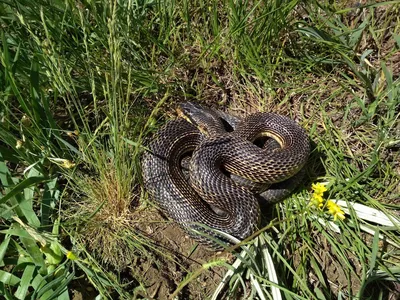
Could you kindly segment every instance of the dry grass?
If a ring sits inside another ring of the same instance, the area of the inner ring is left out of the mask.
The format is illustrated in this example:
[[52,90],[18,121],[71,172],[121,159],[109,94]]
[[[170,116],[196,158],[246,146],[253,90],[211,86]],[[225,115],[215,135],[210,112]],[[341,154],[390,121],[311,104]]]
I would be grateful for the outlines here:
[[130,246],[126,236],[131,234],[131,230],[136,217],[132,210],[136,201],[132,199],[132,193],[119,179],[115,170],[115,164],[109,162],[100,177],[92,177],[86,176],[77,179],[73,186],[82,188],[75,193],[79,196],[79,200],[69,202],[69,206],[63,212],[64,219],[73,222],[78,222],[78,239],[87,249],[93,253],[95,257],[105,264],[110,265],[120,270],[126,267],[135,257],[138,251]]

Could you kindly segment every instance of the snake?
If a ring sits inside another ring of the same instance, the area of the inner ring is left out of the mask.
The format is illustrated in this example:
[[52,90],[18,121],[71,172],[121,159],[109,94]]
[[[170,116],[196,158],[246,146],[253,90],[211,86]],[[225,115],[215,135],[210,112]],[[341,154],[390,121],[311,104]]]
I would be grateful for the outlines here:
[[[307,161],[310,151],[309,139],[304,129],[290,118],[272,112],[259,112],[240,118],[190,102],[178,105],[178,119],[168,121],[155,135],[147,147],[142,159],[143,182],[148,193],[163,213],[176,222],[195,240],[209,247],[219,249],[233,242],[226,237],[231,236],[240,241],[245,239],[255,232],[258,227],[260,219],[260,200],[261,186],[269,187],[262,195],[265,202],[275,203],[282,198],[282,194],[287,195],[300,180],[303,168]],[[182,169],[182,161],[189,157],[189,167],[187,176]],[[264,140],[264,147],[257,145],[257,140]]]

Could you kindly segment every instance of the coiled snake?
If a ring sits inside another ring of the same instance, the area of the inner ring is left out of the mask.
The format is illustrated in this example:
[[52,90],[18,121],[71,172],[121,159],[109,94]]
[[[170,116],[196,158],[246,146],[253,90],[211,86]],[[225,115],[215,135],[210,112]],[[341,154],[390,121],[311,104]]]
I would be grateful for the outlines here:
[[[283,194],[288,194],[298,180],[293,179],[306,162],[310,151],[309,141],[306,133],[299,125],[289,118],[272,113],[254,113],[240,121],[229,115],[220,113],[193,103],[185,103],[180,105],[178,112],[181,118],[171,121],[161,128],[148,146],[149,150],[144,153],[142,164],[144,183],[147,190],[163,212],[178,223],[194,238],[200,242],[216,248],[220,247],[215,238],[225,240],[217,231],[222,231],[241,240],[246,238],[256,230],[260,216],[259,199],[255,190],[266,184],[278,183],[276,190],[268,189],[263,195],[267,202],[275,202]],[[184,174],[181,163],[184,158],[191,155],[188,178]],[[272,142],[268,139],[263,149],[253,143],[264,137],[273,138]],[[235,130],[227,133],[225,124],[230,124]]]

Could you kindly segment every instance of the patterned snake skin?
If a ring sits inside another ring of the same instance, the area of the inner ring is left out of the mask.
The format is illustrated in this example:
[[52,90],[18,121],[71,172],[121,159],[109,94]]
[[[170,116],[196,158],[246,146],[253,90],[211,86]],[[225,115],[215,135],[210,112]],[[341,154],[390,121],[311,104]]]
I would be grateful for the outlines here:
[[[259,198],[255,191],[263,186],[271,186],[262,195],[267,202],[273,203],[290,193],[301,177],[297,175],[307,161],[310,150],[309,141],[306,133],[299,125],[289,118],[272,113],[258,113],[252,114],[241,120],[223,113],[220,113],[193,103],[183,103],[178,111],[182,118],[170,121],[160,129],[148,146],[149,150],[144,153],[142,165],[145,186],[150,195],[165,214],[178,223],[197,241],[215,248],[221,248],[221,244],[215,240],[229,241],[219,231],[226,233],[240,240],[245,239],[256,230],[260,215]],[[182,160],[190,155],[189,166],[189,179],[182,170]],[[265,143],[264,149],[252,143],[263,138],[272,138]],[[226,124],[234,131],[226,132]]]

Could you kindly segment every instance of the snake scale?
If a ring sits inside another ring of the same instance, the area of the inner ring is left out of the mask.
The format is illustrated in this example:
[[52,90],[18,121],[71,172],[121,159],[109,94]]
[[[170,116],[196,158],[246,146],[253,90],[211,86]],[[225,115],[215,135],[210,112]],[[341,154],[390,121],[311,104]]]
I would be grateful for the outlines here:
[[[145,187],[150,195],[165,214],[179,224],[196,240],[211,247],[220,248],[221,244],[215,240],[229,241],[217,231],[222,231],[242,241],[256,230],[260,216],[260,208],[257,190],[264,186],[271,187],[262,194],[266,202],[274,203],[292,190],[302,176],[298,175],[308,159],[310,148],[308,137],[304,129],[291,119],[274,113],[253,113],[242,119],[188,102],[180,105],[178,109],[179,118],[170,121],[158,131],[154,139],[150,142],[142,160],[142,168]],[[189,179],[182,170],[182,160],[186,157],[191,157],[189,161]],[[255,144],[256,141],[264,138],[264,147]],[[228,126],[231,130],[227,131]]]

